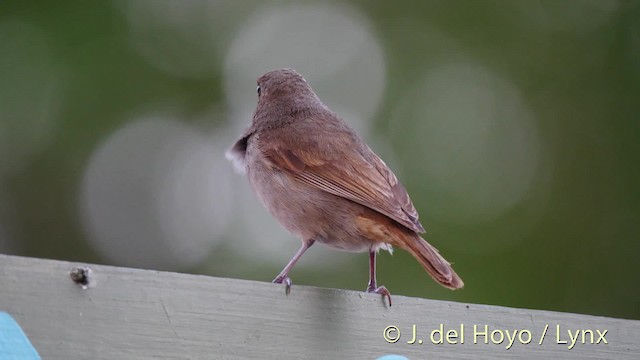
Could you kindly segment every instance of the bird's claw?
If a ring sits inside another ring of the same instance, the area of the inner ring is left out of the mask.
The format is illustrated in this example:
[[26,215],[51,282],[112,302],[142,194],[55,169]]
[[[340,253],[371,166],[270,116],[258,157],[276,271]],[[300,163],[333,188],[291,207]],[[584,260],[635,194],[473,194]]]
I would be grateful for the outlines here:
[[392,304],[390,293],[385,286],[376,287],[370,286],[367,290],[368,293],[376,293],[382,295],[382,296],[387,298],[390,308]]
[[272,283],[285,284],[285,291],[286,295],[289,295],[291,290],[292,283],[291,279],[287,276],[277,276],[272,282]]

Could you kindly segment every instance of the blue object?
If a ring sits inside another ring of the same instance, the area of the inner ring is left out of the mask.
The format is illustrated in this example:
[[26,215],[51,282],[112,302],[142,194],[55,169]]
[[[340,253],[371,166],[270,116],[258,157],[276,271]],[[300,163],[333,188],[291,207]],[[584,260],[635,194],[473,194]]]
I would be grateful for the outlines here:
[[385,355],[376,359],[377,360],[409,360],[407,357],[399,355],[391,354],[393,355]]
[[0,312],[0,359],[5,360],[41,360],[39,355],[26,336],[21,328],[13,318],[8,314],[4,312]]

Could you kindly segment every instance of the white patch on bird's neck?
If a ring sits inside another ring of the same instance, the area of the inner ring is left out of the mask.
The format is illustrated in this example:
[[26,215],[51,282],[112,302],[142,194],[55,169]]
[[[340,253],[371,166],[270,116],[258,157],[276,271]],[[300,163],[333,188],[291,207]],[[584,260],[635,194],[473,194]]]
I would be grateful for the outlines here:
[[225,157],[230,161],[231,161],[236,171],[241,174],[246,174],[247,170],[247,166],[245,158],[245,153],[232,149],[225,151]]

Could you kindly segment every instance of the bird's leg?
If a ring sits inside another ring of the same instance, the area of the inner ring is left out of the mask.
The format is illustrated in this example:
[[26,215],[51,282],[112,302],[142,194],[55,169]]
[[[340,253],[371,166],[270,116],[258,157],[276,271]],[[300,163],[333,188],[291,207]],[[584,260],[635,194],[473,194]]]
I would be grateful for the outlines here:
[[368,285],[367,292],[372,293],[376,293],[382,295],[383,297],[387,297],[390,306],[392,305],[390,293],[385,286],[381,286],[377,287],[376,276],[376,257],[377,253],[374,249],[370,249],[369,256],[369,281]]
[[292,282],[288,275],[288,274],[303,254],[309,248],[314,244],[315,240],[314,239],[310,239],[302,242],[302,246],[291,259],[288,263],[276,278],[272,282],[274,283],[285,284],[285,291],[287,295],[290,293]]

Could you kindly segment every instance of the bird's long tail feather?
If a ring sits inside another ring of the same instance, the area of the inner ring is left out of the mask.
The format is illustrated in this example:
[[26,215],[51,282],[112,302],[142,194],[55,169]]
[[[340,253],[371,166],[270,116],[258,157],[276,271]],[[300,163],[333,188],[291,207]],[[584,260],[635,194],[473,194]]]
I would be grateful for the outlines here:
[[453,290],[461,288],[465,285],[462,280],[452,268],[448,261],[446,260],[440,255],[438,250],[416,234],[414,241],[410,241],[405,244],[407,248],[406,250],[413,255],[433,279],[445,287]]

